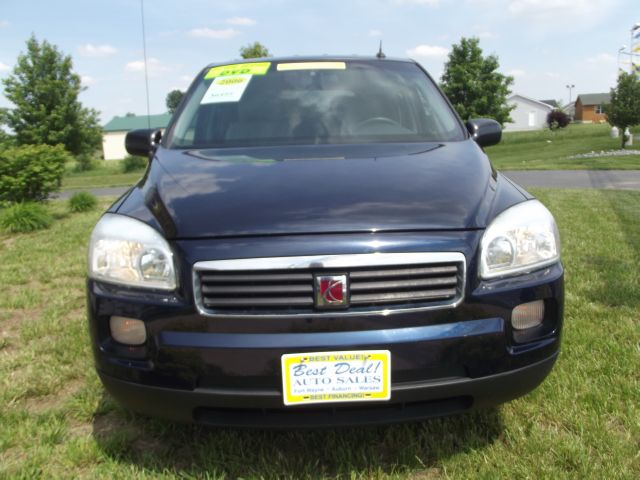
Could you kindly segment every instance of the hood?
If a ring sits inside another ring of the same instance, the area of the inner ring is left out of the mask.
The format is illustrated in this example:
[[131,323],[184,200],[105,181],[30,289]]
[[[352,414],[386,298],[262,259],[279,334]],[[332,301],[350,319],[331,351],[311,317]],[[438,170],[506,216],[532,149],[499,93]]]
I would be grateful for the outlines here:
[[187,151],[158,149],[145,178],[122,205],[120,212],[141,218],[142,201],[169,238],[195,238],[256,235],[434,230],[464,230],[485,228],[495,195],[496,183],[488,158],[472,140],[443,144],[403,144],[393,145],[276,147]]

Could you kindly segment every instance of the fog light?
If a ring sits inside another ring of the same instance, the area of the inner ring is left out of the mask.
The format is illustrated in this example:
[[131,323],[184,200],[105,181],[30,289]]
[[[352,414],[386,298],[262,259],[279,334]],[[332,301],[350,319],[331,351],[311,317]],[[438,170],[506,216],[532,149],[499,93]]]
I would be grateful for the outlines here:
[[112,336],[117,342],[128,345],[142,345],[146,340],[146,331],[144,322],[138,319],[116,316],[110,316],[110,330]]
[[522,330],[534,327],[540,325],[544,318],[544,300],[538,300],[536,301],[522,304],[513,309],[512,316],[512,327],[517,330]]

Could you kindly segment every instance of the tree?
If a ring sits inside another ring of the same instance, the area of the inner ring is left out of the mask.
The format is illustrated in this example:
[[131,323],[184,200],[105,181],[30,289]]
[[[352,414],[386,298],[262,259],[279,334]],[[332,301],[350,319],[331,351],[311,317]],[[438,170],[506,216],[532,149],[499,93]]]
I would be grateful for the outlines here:
[[101,145],[102,134],[97,111],[83,107],[77,97],[83,89],[79,75],[73,72],[72,58],[65,55],[55,46],[45,40],[40,44],[33,35],[26,43],[28,51],[19,55],[12,74],[2,81],[6,98],[16,106],[7,112],[6,122],[15,135],[15,140],[18,145],[46,144],[52,145],[63,144],[66,150],[75,155],[91,153]]
[[269,51],[265,46],[260,43],[256,41],[252,44],[249,44],[245,46],[240,48],[240,54],[243,59],[257,58],[266,57],[270,57],[271,55]]
[[640,84],[635,75],[621,72],[618,79],[616,88],[611,90],[611,99],[609,104],[604,106],[604,110],[607,116],[607,120],[612,126],[616,126],[621,131],[621,148],[624,148],[627,140],[625,132],[628,127],[640,124]]
[[178,107],[185,93],[177,89],[174,89],[167,94],[165,102],[169,113],[173,114]]
[[463,37],[458,45],[454,44],[445,65],[445,70],[441,78],[441,87],[463,120],[479,117],[493,118],[502,125],[511,120],[508,113],[515,107],[507,105],[506,100],[510,92],[509,87],[513,82],[513,77],[498,73],[499,64],[497,56],[491,55],[484,57],[477,38],[468,39]]

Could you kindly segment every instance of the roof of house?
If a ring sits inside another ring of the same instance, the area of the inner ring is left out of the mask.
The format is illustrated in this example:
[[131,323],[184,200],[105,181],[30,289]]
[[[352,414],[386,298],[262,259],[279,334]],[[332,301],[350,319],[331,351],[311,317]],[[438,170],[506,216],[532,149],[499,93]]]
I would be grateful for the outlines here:
[[595,93],[591,94],[582,94],[577,97],[576,102],[580,100],[583,105],[598,105],[605,104],[610,102],[610,97],[611,97],[610,93]]
[[164,114],[135,116],[124,116],[122,117],[116,116],[103,126],[103,132],[131,131],[130,130],[149,128],[166,128],[171,118],[171,114],[165,112]]
[[556,100],[551,99],[549,100],[538,100],[541,102],[551,106],[555,108],[558,108],[559,106]]
[[545,108],[551,110],[555,107],[545,102],[540,101],[520,94],[514,94],[507,99],[508,101],[512,101],[517,97],[533,103]]

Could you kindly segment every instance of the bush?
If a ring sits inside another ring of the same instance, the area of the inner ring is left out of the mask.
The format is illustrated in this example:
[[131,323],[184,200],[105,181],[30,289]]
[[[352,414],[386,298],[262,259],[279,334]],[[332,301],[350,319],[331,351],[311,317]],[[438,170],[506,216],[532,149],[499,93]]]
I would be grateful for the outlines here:
[[24,145],[17,147],[11,147],[0,151],[0,201],[13,202],[38,201],[46,199],[50,193],[59,190],[66,162],[71,160],[71,156],[67,153],[62,145],[53,146],[41,145]]
[[96,163],[94,159],[90,155],[86,154],[81,154],[76,157],[76,162],[74,170],[77,172],[80,172],[92,170],[96,167]]
[[123,159],[122,166],[123,173],[127,173],[135,171],[145,169],[149,163],[145,157],[137,156],[128,156]]
[[51,224],[53,220],[51,216],[42,204],[30,202],[24,203],[16,203],[0,211],[0,229],[13,233],[23,233],[48,228]]
[[547,123],[550,129],[553,130],[560,128],[564,128],[569,125],[570,121],[570,117],[564,112],[557,109],[550,112],[547,116]]
[[91,193],[82,191],[77,193],[73,194],[69,201],[69,209],[73,212],[84,212],[89,211],[93,209],[97,206],[97,198],[93,195]]

